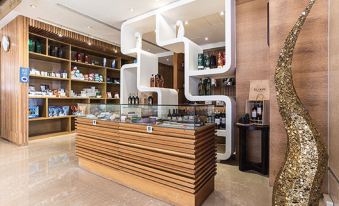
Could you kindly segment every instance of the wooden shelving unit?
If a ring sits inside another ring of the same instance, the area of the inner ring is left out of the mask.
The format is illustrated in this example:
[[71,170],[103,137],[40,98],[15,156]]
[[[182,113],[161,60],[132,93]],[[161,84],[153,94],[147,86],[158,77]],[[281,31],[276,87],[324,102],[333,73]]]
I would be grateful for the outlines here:
[[[111,92],[113,97],[115,92],[120,94],[120,84],[107,82],[107,78],[120,78],[120,71],[121,65],[125,62],[131,61],[120,56],[112,54],[108,54],[97,50],[85,48],[58,40],[42,35],[34,33],[30,31],[29,38],[41,42],[41,53],[29,51],[29,67],[40,71],[53,72],[61,72],[63,71],[67,73],[67,78],[34,75],[30,75],[30,80],[29,85],[34,86],[36,91],[40,91],[40,85],[49,85],[50,89],[65,89],[66,97],[42,96],[28,96],[29,105],[39,105],[39,117],[35,118],[29,119],[29,139],[39,139],[73,132],[75,128],[74,117],[72,114],[71,107],[80,103],[85,103],[118,104],[120,99],[117,98],[107,98],[107,92]],[[84,74],[95,73],[99,74],[103,76],[103,82],[80,80],[71,78],[71,70],[75,67]],[[71,90],[79,94],[82,89],[94,87],[100,91],[102,98],[84,97],[70,97]],[[57,117],[49,117],[48,112],[49,106],[70,106],[70,111],[69,115]],[[85,63],[76,61],[75,53],[83,53],[89,56],[96,64]],[[62,58],[51,55],[50,46],[56,46],[62,50]],[[116,63],[116,68],[112,68],[107,65],[111,66],[113,58]],[[105,57],[108,64],[103,66],[103,58]]]

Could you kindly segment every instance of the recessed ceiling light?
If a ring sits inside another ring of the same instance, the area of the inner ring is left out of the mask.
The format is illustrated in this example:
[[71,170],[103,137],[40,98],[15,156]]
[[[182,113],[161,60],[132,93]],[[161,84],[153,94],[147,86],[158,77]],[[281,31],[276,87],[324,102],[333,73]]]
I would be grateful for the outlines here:
[[185,25],[188,25],[189,24],[187,20],[185,21]]
[[116,54],[118,52],[116,48],[114,51]]
[[130,12],[134,12],[134,8],[130,8]]
[[87,26],[88,29],[92,29],[92,26]]
[[224,11],[221,11],[220,14],[222,16],[224,16]]
[[169,58],[167,58],[166,61],[169,61]]
[[36,8],[36,5],[32,4],[30,4],[31,9],[32,8]]
[[88,42],[88,45],[91,46],[93,44],[90,42]]
[[210,39],[207,37],[205,37],[205,40],[208,41]]

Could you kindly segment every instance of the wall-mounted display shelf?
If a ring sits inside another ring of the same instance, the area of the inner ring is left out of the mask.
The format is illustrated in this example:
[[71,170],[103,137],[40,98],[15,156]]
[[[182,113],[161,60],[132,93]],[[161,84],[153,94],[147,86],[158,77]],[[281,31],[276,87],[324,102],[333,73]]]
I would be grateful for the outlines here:
[[99,103],[103,104],[108,103],[119,103],[120,97],[120,68],[123,63],[130,62],[132,59],[125,59],[121,56],[113,53],[109,54],[96,50],[88,48],[82,48],[75,44],[65,43],[61,41],[30,31],[29,36],[29,64],[30,70],[29,93],[28,99],[29,103],[29,139],[43,138],[72,132],[75,128],[74,115],[78,103]]

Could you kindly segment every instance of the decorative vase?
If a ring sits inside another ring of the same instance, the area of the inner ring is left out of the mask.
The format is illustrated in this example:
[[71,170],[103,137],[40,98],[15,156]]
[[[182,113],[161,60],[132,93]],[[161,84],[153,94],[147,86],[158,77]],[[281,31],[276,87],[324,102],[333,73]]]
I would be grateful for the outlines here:
[[309,114],[298,97],[293,84],[292,67],[292,61],[294,49],[300,32],[308,15],[316,0],[310,0],[307,7],[303,12],[287,37],[283,48],[281,51],[275,73],[275,85],[277,93],[277,100],[281,116],[287,132],[288,142],[285,162],[278,175],[274,184],[273,193],[273,200],[272,204],[275,206],[291,205],[306,206],[313,206],[318,205],[321,197],[321,185],[327,166],[327,155],[325,146],[321,141],[320,133],[318,131]]

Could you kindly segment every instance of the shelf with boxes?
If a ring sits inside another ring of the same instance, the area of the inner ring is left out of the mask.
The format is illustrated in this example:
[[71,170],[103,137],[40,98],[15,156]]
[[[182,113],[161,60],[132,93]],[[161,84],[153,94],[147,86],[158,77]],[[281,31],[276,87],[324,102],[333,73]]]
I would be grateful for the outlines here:
[[29,100],[29,138],[34,139],[72,132],[75,128],[74,118],[77,113],[77,103],[98,103],[102,104],[109,103],[119,103],[120,95],[120,68],[122,63],[129,63],[131,60],[113,52],[109,54],[93,48],[82,47],[74,40],[71,42],[62,42],[63,38],[52,39],[49,35],[43,32],[39,33],[30,31],[28,40],[30,73],[28,102]]

